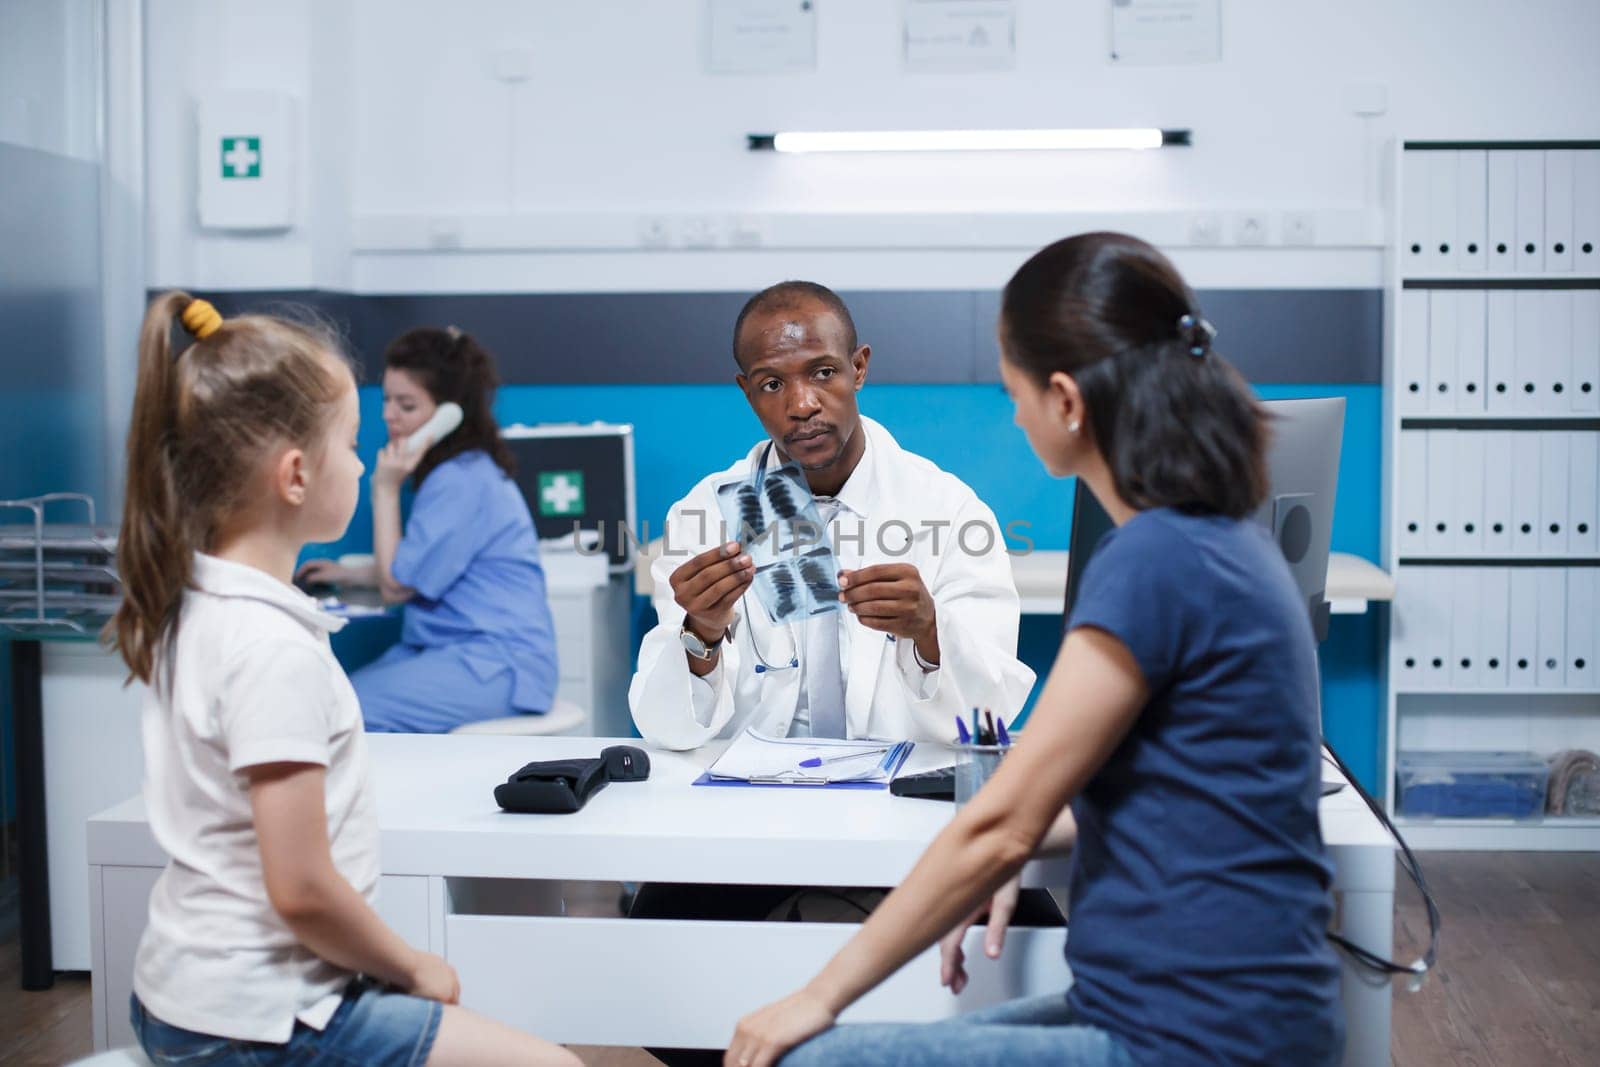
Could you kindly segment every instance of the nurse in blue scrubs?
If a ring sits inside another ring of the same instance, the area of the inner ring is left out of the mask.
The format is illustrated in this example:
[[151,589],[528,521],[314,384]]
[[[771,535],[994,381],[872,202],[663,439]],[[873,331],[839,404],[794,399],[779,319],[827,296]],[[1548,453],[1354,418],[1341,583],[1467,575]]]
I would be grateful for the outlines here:
[[[299,576],[302,581],[377,586],[385,602],[404,604],[402,639],[382,657],[351,675],[369,731],[442,733],[469,722],[550,709],[558,677],[554,634],[535,529],[525,499],[510,476],[515,467],[490,409],[497,378],[492,356],[469,335],[451,327],[414,329],[392,342],[385,354],[383,417],[390,437],[371,475],[374,560],[368,567],[349,567],[323,560],[307,562]],[[462,425],[430,446],[408,454],[404,442],[430,420],[439,405],[453,401],[463,409]],[[402,528],[401,488],[409,476],[416,493]]]

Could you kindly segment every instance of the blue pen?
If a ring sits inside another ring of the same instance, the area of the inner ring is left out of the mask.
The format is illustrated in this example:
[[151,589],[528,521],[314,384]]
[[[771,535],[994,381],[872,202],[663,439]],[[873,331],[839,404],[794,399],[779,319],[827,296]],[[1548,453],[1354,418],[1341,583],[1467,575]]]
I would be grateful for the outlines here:
[[1010,747],[1011,741],[1007,729],[1002,717],[996,719],[996,723],[999,743],[1002,747]]
[[958,731],[958,743],[962,745],[966,745],[971,743],[971,735],[964,721],[960,716],[956,716],[955,719]]
[[892,750],[892,746],[878,748],[831,757],[813,757],[799,762],[798,766],[805,768],[816,768],[828,763],[857,759],[888,752]]
[[980,708],[974,707],[972,710],[972,716],[971,735],[975,744],[981,744]]

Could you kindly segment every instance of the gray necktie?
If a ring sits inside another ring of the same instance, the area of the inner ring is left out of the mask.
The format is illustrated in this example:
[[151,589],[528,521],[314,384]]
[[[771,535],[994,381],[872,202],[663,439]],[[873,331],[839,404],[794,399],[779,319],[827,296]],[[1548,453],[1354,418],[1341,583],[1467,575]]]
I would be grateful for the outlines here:
[[[835,610],[818,615],[806,623],[805,662],[804,671],[811,736],[819,738],[842,738],[846,737],[845,686],[841,667],[839,641],[840,611]],[[837,501],[818,499],[819,515],[825,530],[830,526],[839,509]]]

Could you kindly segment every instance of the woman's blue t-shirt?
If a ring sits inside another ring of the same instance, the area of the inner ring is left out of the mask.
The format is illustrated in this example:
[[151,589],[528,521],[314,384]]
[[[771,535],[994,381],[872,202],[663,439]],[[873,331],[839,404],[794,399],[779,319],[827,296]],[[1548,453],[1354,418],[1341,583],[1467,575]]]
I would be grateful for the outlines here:
[[1320,755],[1315,646],[1307,611],[1281,554],[1264,529],[1251,522],[1158,509],[1140,513],[1105,537],[1087,566],[1068,628],[1095,627],[1119,639],[1136,659],[1151,696],[1127,736],[1073,804],[1079,834],[1073,860],[1067,957],[1074,979],[1068,1002],[1080,1017],[1119,1036],[1142,1062],[1153,1064],[1320,1064],[1337,1062],[1343,1042],[1339,965],[1328,941],[1331,871],[1319,827]]

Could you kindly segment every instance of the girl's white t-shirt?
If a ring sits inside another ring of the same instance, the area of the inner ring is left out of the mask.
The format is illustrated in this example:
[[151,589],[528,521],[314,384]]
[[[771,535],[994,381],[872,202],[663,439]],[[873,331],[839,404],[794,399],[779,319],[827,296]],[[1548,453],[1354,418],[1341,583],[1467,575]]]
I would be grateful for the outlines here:
[[379,877],[379,835],[360,710],[354,690],[332,653],[328,635],[344,625],[299,591],[256,568],[197,553],[174,639],[166,643],[158,677],[143,705],[144,795],[149,825],[170,860],[150,895],[149,918],[135,961],[134,990],[147,1011],[173,1027],[240,1040],[286,1043],[297,1020],[319,1031],[325,1027],[352,976],[303,947],[268,901],[244,768],[282,761],[326,766],[327,833],[337,871],[371,903]]

